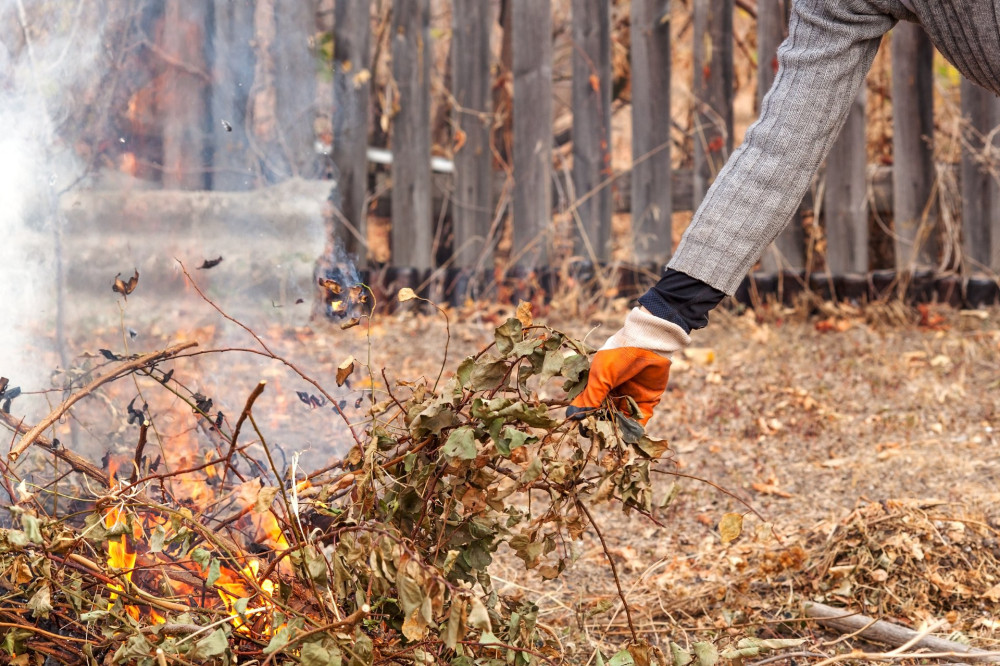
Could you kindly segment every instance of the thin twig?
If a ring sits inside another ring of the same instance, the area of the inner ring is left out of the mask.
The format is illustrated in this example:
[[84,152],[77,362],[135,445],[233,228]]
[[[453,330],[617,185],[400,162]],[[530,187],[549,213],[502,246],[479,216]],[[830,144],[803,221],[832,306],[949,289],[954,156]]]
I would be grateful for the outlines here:
[[248,397],[244,407],[235,425],[231,441],[230,451],[227,457],[227,465],[237,446],[237,441],[243,425],[250,413],[254,403],[262,393],[267,383],[266,380],[261,380]]
[[39,435],[59,420],[74,404],[94,391],[101,386],[136,370],[159,362],[198,345],[197,341],[190,341],[181,343],[166,349],[145,354],[125,362],[92,380],[89,384],[68,398],[26,434],[22,438],[18,444],[12,448],[8,456],[12,461],[17,459],[31,444],[35,442]]
[[336,400],[325,389],[321,384],[306,374],[290,361],[274,353],[258,334],[245,324],[230,315],[223,310],[203,292],[197,283],[189,273],[183,262],[177,260],[188,282],[202,299],[225,319],[238,326],[248,333],[260,346],[264,351],[266,356],[285,365],[303,379],[314,387],[331,403],[333,408],[346,424],[354,440],[360,446],[364,445]]
[[625,611],[633,642],[638,644],[639,640],[638,635],[633,622],[631,611],[621,585],[616,565],[603,536],[594,518],[583,502],[576,498],[576,503],[578,507],[587,517],[594,529],[600,541],[602,548],[610,566],[618,593]]

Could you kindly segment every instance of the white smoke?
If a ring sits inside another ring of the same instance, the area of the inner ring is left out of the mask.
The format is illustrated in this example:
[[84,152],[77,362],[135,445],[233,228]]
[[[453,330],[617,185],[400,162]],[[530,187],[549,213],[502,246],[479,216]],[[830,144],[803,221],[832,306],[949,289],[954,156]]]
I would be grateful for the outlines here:
[[[57,305],[56,235],[59,231],[57,198],[84,170],[72,151],[73,137],[60,135],[74,107],[82,102],[72,93],[94,74],[103,32],[95,29],[95,18],[82,16],[86,2],[33,2],[29,0],[0,0],[0,31],[5,35],[0,44],[0,375],[10,378],[10,384],[31,392],[49,387],[50,374],[58,362],[55,336]],[[11,410],[30,417],[48,405],[42,397],[24,397],[15,402]]]

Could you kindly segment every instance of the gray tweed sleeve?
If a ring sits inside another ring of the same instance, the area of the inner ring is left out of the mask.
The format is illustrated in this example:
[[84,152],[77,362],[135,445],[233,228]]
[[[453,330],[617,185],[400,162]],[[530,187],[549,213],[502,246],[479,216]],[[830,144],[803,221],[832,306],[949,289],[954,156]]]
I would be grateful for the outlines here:
[[759,120],[748,130],[744,142],[730,157],[706,195],[668,265],[731,295],[756,261],[791,218],[817,170],[841,130],[850,107],[872,63],[882,37],[896,21],[867,0],[797,0],[793,3],[788,38],[778,50],[779,71],[772,87],[763,100]]

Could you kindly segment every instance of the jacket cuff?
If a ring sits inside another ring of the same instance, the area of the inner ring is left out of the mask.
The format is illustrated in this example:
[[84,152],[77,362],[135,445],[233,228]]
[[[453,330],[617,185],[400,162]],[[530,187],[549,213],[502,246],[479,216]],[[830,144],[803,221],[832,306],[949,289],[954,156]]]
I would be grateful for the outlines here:
[[602,350],[633,347],[649,350],[668,357],[675,352],[684,348],[692,342],[690,337],[681,326],[661,318],[640,308],[634,308],[628,315],[622,328],[607,340]]

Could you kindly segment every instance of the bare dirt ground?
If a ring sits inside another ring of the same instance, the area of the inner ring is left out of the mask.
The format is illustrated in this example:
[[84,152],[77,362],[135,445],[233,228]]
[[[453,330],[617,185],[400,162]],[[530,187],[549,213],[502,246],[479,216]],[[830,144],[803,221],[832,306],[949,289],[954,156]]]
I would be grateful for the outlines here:
[[[748,630],[763,636],[815,636],[816,626],[800,621],[802,599],[814,599],[916,627],[923,618],[945,620],[940,635],[960,632],[980,647],[999,646],[1000,539],[1000,311],[961,312],[935,307],[919,312],[881,306],[814,314],[773,306],[756,311],[717,310],[708,329],[694,333],[694,346],[675,360],[668,391],[647,430],[671,441],[676,472],[712,482],[664,475],[658,480],[657,503],[679,486],[677,498],[653,514],[660,526],[639,515],[624,516],[618,505],[603,505],[596,516],[616,562],[638,635],[654,645],[706,639],[719,643]],[[514,312],[511,306],[476,304],[449,310],[450,338],[440,313],[400,312],[348,330],[326,321],[299,328],[256,328],[267,345],[332,390],[350,416],[370,383],[358,373],[346,387],[335,389],[335,367],[350,355],[376,369],[375,383],[415,378],[437,376],[447,347],[446,378],[464,356],[481,350],[493,340],[493,329]],[[330,410],[307,405],[312,388],[278,364],[249,354],[207,354],[175,361],[178,375],[188,377],[228,415],[236,414],[259,378],[270,382],[255,411],[266,415],[261,429],[290,456],[303,451],[302,465],[317,468],[346,450],[348,438]],[[505,595],[535,599],[544,628],[555,637],[568,663],[587,663],[599,647],[607,654],[621,647],[632,635],[601,545],[591,532],[582,542],[566,545],[579,559],[558,581],[543,581],[501,551],[494,570],[495,582]],[[205,349],[255,346],[250,335],[210,311],[140,327],[142,312],[125,316],[126,325],[143,331],[131,344],[138,352],[192,337]],[[599,346],[621,323],[626,309],[623,304],[587,314],[535,313],[535,320]],[[82,428],[80,447],[96,458],[118,446],[126,453],[134,445],[124,427],[116,434]],[[122,328],[106,327],[74,338],[74,353],[123,348]],[[124,405],[142,386],[122,389],[90,404],[89,416],[99,422],[102,409],[126,418]],[[726,511],[747,514],[741,539],[722,545],[716,525]],[[773,525],[776,539],[739,499]]]

